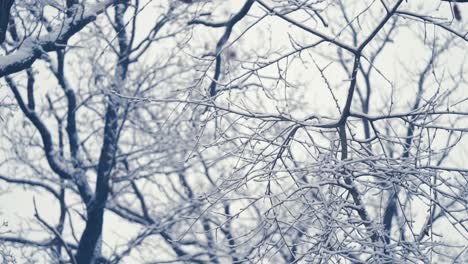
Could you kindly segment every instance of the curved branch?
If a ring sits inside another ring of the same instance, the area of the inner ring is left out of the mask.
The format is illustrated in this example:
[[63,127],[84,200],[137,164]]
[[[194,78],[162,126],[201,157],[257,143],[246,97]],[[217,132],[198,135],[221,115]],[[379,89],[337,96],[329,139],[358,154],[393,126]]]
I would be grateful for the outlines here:
[[231,18],[228,22],[224,23],[226,28],[226,29],[223,35],[219,40],[216,47],[216,59],[214,76],[209,88],[210,96],[213,97],[217,94],[216,88],[217,84],[221,71],[221,59],[222,61],[221,54],[222,50],[225,44],[228,40],[232,32],[233,28],[240,20],[246,16],[255,1],[256,0],[248,0],[237,14]]
[[[33,109],[28,108],[32,106],[32,101],[30,100],[27,106],[25,103],[16,85],[11,78],[7,77],[6,80],[16,99],[20,108],[25,115],[33,124],[39,132],[40,136],[41,136],[45,155],[51,169],[59,176],[64,179],[71,179],[72,177],[71,173],[68,170],[65,165],[59,162],[56,157],[52,137],[48,129],[42,121],[38,116]],[[31,94],[32,85],[28,85],[28,94],[31,100],[32,99]]]

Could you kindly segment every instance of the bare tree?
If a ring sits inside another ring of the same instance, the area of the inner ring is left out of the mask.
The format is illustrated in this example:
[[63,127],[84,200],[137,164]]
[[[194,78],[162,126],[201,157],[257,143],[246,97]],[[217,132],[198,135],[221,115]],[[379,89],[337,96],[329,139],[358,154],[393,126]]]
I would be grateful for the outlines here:
[[468,168],[463,165],[466,146],[466,40],[463,1],[344,1],[340,0],[150,1],[6,1],[8,15],[0,19],[2,50],[0,69],[2,95],[14,97],[17,108],[0,129],[1,150],[0,175],[2,194],[19,197],[33,196],[8,233],[0,233],[1,249],[14,255],[18,261],[46,263],[377,263],[462,263],[467,255],[466,201]]
[[[40,210],[41,205],[34,202],[34,218],[49,237],[40,241],[20,234],[2,237],[2,241],[31,248],[39,248],[46,253],[41,259],[46,262],[47,257],[57,262],[86,263],[110,262],[104,256],[102,239],[104,212],[107,208],[127,221],[137,219],[140,213],[132,211],[133,205],[123,206],[127,195],[140,198],[138,179],[148,177],[138,175],[138,162],[149,162],[141,153],[157,152],[156,144],[141,140],[146,136],[151,137],[153,126],[141,127],[146,117],[141,106],[121,100],[117,95],[128,91],[139,96],[151,93],[174,76],[172,68],[178,62],[170,56],[161,56],[149,65],[139,62],[157,41],[173,37],[184,30],[187,23],[177,24],[184,14],[184,5],[176,4],[156,6],[162,12],[144,37],[136,36],[137,16],[144,8],[137,0],[134,4],[110,1],[92,4],[73,3],[68,0],[65,6],[57,6],[53,3],[37,3],[32,6],[14,5],[13,21],[30,20],[27,24],[11,23],[1,69],[7,85],[14,96],[21,111],[34,128],[19,132],[20,137],[6,138],[14,149],[18,149],[22,153],[10,152],[22,163],[27,164],[22,173],[16,176],[13,170],[0,176],[4,182],[41,190],[51,195],[59,213],[58,221],[48,221],[46,215],[51,213]],[[94,20],[99,13],[103,14],[102,18],[93,23],[93,28],[83,28]],[[126,126],[128,117],[135,117],[137,123]],[[57,13],[52,13],[50,18],[46,16],[47,8],[55,8]],[[73,34],[79,34],[75,41],[67,42]],[[29,67],[37,60],[41,60],[42,65]],[[45,81],[45,75],[53,76],[54,81]],[[56,14],[64,20],[56,24]],[[73,64],[81,61],[79,70]],[[83,221],[76,228],[74,221]],[[120,143],[122,137],[131,140]],[[143,71],[145,67],[153,67],[148,71]],[[149,167],[143,174],[152,172]],[[125,15],[131,16],[131,20],[126,20]],[[11,75],[24,69],[23,73]],[[11,167],[5,164],[4,171]],[[111,29],[111,33],[104,32]]]

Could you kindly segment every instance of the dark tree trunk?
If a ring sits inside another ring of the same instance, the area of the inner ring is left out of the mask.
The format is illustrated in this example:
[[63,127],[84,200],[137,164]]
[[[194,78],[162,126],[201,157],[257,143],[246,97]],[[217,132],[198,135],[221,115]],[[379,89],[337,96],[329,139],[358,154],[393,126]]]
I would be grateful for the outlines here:
[[14,2],[14,0],[0,0],[0,45],[4,42],[8,28],[8,24],[10,16],[10,10]]

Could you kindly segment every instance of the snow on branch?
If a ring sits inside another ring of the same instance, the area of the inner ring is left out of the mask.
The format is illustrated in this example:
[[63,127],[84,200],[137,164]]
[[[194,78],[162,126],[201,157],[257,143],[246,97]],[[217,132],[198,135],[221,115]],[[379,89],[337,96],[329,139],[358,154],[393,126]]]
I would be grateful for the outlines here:
[[95,20],[98,15],[104,12],[107,8],[115,3],[115,0],[108,0],[101,3],[89,6],[80,5],[76,5],[76,10],[74,15],[66,19],[62,25],[56,27],[49,33],[45,35],[37,37],[30,37],[25,40],[22,46],[13,53],[0,57],[0,77],[2,77],[26,69],[44,52],[48,52],[63,48],[66,44],[69,38],[84,28],[86,25]]

